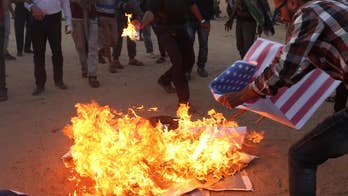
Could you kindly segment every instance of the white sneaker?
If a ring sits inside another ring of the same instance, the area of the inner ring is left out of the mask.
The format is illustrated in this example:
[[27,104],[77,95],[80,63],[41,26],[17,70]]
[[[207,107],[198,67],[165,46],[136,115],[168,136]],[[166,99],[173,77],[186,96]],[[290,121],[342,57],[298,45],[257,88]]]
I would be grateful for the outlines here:
[[158,57],[152,52],[150,53],[146,53],[146,56],[149,58],[154,59]]

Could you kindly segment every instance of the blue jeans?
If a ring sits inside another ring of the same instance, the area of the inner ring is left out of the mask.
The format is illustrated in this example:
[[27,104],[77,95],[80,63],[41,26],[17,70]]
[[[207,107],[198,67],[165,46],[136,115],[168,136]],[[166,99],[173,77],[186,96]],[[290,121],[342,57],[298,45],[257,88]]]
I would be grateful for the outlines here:
[[344,155],[348,153],[348,108],[345,108],[326,119],[318,125],[309,133],[291,147],[289,151],[289,190],[291,196],[312,196],[316,195],[316,174],[318,166],[325,162],[330,158],[336,158]]
[[208,42],[209,32],[203,29],[202,28],[200,24],[200,23],[191,21],[187,23],[187,30],[190,37],[192,41],[192,44],[194,44],[196,31],[198,35],[199,46],[199,50],[197,62],[197,66],[201,68],[204,68],[207,60],[208,52]]

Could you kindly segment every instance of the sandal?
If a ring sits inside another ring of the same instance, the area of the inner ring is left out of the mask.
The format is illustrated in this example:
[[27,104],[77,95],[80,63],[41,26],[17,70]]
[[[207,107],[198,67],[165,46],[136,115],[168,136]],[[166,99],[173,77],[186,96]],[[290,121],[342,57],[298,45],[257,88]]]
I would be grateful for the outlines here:
[[129,61],[129,65],[140,66],[144,66],[144,62],[143,64],[142,62],[137,60],[138,59],[130,59]]
[[124,69],[124,67],[120,62],[119,60],[115,60],[111,63],[118,69]]
[[92,88],[98,88],[100,86],[100,82],[98,81],[96,76],[90,76],[88,79],[89,83]]
[[116,65],[112,64],[110,64],[109,67],[109,72],[112,73],[116,73],[117,72],[117,68]]

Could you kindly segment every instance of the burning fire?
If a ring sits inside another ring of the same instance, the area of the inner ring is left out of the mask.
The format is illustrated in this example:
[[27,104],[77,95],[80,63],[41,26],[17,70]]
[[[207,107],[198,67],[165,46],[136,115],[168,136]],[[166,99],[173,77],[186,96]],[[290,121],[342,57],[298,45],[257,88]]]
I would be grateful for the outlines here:
[[124,37],[128,36],[131,40],[139,40],[139,33],[136,28],[131,22],[132,14],[127,14],[126,12],[125,16],[127,17],[127,28],[124,28],[121,36]]
[[93,102],[89,104],[76,104],[77,115],[71,119],[71,124],[64,127],[64,133],[74,141],[71,147],[71,161],[65,161],[66,167],[70,168],[73,174],[71,178],[76,184],[74,195],[178,195],[180,187],[190,186],[194,182],[205,184],[213,179],[217,181],[225,176],[234,174],[244,167],[247,159],[249,158],[247,154],[240,152],[244,137],[242,133],[236,131],[237,123],[227,121],[222,114],[210,110],[207,117],[200,120],[192,121],[188,111],[188,106],[183,105],[177,110],[178,127],[174,130],[170,130],[164,125],[159,122],[154,126],[146,119],[137,115],[134,109],[129,109],[127,114],[112,109],[107,106],[101,106]]

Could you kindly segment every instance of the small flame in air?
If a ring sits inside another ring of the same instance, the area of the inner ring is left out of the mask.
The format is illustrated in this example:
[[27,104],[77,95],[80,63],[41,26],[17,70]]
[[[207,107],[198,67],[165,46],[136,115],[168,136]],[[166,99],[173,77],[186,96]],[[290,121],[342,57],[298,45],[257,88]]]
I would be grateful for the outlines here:
[[127,28],[124,28],[121,36],[124,37],[128,36],[131,40],[139,40],[139,33],[136,28],[131,22],[132,14],[127,14],[126,12],[125,16],[127,17]]
[[[247,155],[241,151],[244,135],[234,129],[239,125],[226,120],[221,113],[210,110],[207,117],[193,122],[188,112],[188,105],[181,105],[177,112],[177,121],[178,125],[175,130],[171,130],[160,122],[154,125],[148,120],[137,115],[133,109],[129,109],[127,114],[112,109],[107,106],[101,106],[93,102],[89,104],[76,104],[77,115],[71,119],[71,123],[64,128],[64,133],[74,141],[70,149],[71,159],[65,166],[71,169],[73,176],[69,179],[77,184],[72,195],[158,195],[167,193],[175,188],[177,183],[188,187],[194,180],[203,184],[212,179],[220,179],[225,176],[234,174],[245,166]],[[175,190],[171,195],[178,194]]]

